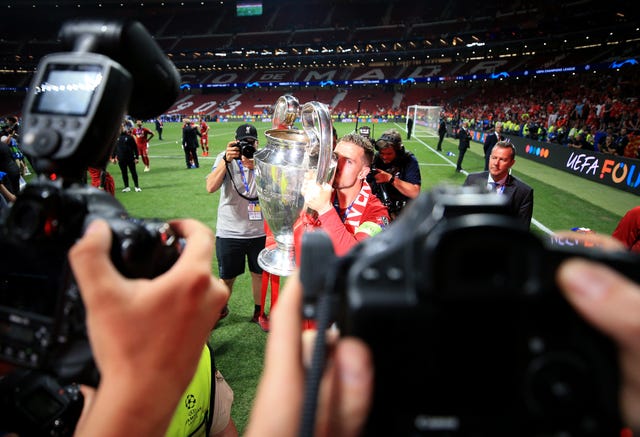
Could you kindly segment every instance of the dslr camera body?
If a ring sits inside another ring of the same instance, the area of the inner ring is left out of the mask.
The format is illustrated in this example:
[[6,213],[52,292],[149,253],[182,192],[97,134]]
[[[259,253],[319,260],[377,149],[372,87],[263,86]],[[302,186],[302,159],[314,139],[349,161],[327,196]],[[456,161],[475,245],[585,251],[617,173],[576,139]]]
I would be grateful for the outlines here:
[[[13,417],[25,417],[23,432],[28,436],[37,424],[60,422],[56,416],[63,413],[53,406],[65,404],[71,383],[83,383],[96,386],[99,378],[87,337],[84,306],[67,260],[68,250],[83,234],[89,223],[95,219],[104,219],[110,224],[113,238],[111,256],[113,263],[124,276],[132,278],[152,278],[168,270],[180,255],[182,244],[167,223],[152,219],[147,220],[130,217],[120,203],[108,193],[82,183],[88,167],[105,168],[126,113],[141,119],[152,118],[166,109],[177,99],[179,88],[179,73],[140,23],[96,20],[79,20],[65,23],[60,32],[60,40],[73,51],[47,55],[41,60],[26,97],[23,110],[22,145],[38,174],[37,179],[27,184],[14,203],[0,218],[0,360],[31,371],[12,387],[5,384],[1,389],[2,411]],[[74,429],[63,431],[52,428],[39,430],[47,435],[64,435],[72,433]],[[57,391],[49,389],[51,379],[66,389]]]
[[255,155],[256,149],[254,143],[246,141],[247,140],[241,140],[237,141],[236,146],[239,150],[241,155],[244,156],[249,159],[253,159],[254,153]]
[[618,367],[614,345],[577,315],[555,285],[556,269],[563,260],[577,256],[601,261],[638,282],[638,257],[627,253],[610,253],[578,246],[576,242],[556,239],[547,243],[528,231],[508,211],[502,197],[475,187],[442,187],[417,197],[386,231],[362,243],[343,258],[335,258],[330,240],[321,231],[303,235],[300,276],[304,289],[303,316],[317,321],[319,329],[335,322],[343,336],[355,336],[364,340],[372,350],[375,373],[373,404],[364,435],[389,436],[619,436],[621,425],[618,408]]
[[[387,209],[392,219],[395,219],[400,212],[407,204],[406,200],[395,199],[390,195],[387,186],[390,184],[384,183],[377,183],[374,178],[375,174],[379,171],[373,164],[370,172],[372,176],[369,181],[373,192]],[[395,167],[386,171],[394,173]]]

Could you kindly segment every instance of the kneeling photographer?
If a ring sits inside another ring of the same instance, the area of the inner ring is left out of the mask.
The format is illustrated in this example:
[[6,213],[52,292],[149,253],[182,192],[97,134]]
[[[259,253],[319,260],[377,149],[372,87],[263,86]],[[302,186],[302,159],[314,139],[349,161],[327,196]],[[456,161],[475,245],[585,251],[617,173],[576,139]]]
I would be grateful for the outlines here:
[[414,154],[405,150],[399,132],[393,128],[384,132],[380,138],[374,143],[377,151],[372,164],[372,169],[367,178],[373,192],[387,208],[391,219],[395,219],[410,200],[419,195],[421,186],[421,176],[418,162]]

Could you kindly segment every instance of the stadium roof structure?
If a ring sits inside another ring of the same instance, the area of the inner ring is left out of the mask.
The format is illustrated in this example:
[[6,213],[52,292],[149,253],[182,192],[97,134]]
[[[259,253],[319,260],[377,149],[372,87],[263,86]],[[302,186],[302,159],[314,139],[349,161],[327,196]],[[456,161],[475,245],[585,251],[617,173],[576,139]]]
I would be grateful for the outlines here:
[[[595,0],[519,2],[486,1],[479,4],[472,0],[419,2],[405,0],[263,0],[263,15],[255,17],[238,17],[234,1],[180,0],[141,0],[136,2],[107,0],[78,1],[32,0],[9,0],[2,14],[13,19],[4,21],[0,31],[0,84],[26,85],[40,56],[60,49],[56,37],[59,26],[67,18],[81,16],[138,19],[148,28],[163,49],[185,76],[206,77],[209,73],[220,72],[317,69],[404,68],[426,65],[440,66],[454,75],[466,65],[488,61],[535,62],[548,68],[610,60],[639,59],[640,22],[632,2],[617,0],[601,2]],[[566,64],[554,66],[554,60],[560,60]]]

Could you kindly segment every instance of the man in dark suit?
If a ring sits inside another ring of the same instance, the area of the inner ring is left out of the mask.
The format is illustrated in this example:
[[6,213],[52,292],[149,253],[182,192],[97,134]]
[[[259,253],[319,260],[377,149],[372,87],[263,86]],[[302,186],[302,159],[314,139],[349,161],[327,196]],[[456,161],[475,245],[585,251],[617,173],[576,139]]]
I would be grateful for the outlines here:
[[500,141],[496,143],[491,152],[489,170],[484,172],[474,173],[468,175],[463,186],[477,185],[489,188],[499,194],[507,197],[509,206],[513,215],[519,218],[523,226],[529,229],[532,217],[533,207],[533,189],[510,174],[510,170],[515,162],[515,148],[511,143],[504,141]]
[[471,135],[468,129],[468,122],[464,121],[458,133],[459,144],[458,147],[459,152],[459,156],[457,161],[456,170],[458,172],[462,171],[462,164],[464,156],[467,150],[470,146]]
[[485,164],[484,171],[489,171],[489,163],[491,152],[495,144],[499,141],[504,139],[501,134],[502,128],[502,123],[497,121],[494,128],[494,132],[486,135],[483,150],[484,148]]
[[437,150],[440,151],[442,150],[442,143],[444,138],[447,131],[447,130],[444,118],[441,117],[439,123],[438,134],[439,138],[437,146]]

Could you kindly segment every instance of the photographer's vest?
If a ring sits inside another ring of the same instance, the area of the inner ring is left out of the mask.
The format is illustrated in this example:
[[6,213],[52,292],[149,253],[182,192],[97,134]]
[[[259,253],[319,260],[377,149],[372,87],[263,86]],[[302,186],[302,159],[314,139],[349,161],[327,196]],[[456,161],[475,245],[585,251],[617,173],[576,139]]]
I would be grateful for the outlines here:
[[196,371],[190,383],[180,399],[166,434],[166,437],[176,437],[197,436],[208,437],[212,422],[215,392],[215,387],[213,380],[215,372],[212,352],[206,344],[202,352]]

